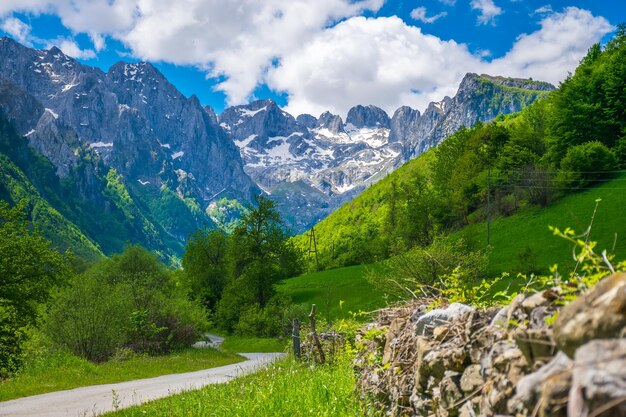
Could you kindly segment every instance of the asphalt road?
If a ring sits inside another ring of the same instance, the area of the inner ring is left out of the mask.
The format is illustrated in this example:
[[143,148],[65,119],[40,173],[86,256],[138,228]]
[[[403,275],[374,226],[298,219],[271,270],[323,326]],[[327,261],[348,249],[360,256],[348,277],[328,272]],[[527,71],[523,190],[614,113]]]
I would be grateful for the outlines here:
[[27,397],[0,403],[0,417],[90,417],[99,415],[106,412],[128,407],[188,390],[197,389],[207,385],[227,382],[239,376],[255,371],[280,357],[285,355],[281,353],[240,353],[248,359],[243,362],[205,370],[187,373],[168,375],[153,378],[110,384],[85,387]]

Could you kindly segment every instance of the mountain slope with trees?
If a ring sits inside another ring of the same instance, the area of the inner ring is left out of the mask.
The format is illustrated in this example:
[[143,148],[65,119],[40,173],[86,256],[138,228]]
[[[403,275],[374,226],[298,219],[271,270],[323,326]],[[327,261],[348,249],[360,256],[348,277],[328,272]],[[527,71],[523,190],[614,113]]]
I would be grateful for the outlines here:
[[[622,25],[614,38],[602,49],[598,44],[592,47],[575,72],[562,83],[557,90],[518,113],[508,116],[499,116],[490,124],[477,123],[473,128],[463,128],[440,144],[437,148],[408,163],[318,224],[316,228],[317,244],[324,268],[356,264],[384,259],[413,247],[426,247],[433,243],[437,236],[452,233],[467,225],[501,216],[508,216],[527,206],[545,207],[563,196],[611,179],[626,166],[626,28]],[[308,250],[308,233],[294,238],[297,246]]]

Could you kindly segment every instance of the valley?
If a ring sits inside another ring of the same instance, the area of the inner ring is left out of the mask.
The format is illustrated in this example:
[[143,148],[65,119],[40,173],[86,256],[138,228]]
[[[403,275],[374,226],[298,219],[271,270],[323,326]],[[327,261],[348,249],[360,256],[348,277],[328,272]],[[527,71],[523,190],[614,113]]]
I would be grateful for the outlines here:
[[[432,4],[411,10],[403,19],[388,11],[386,2],[332,0],[332,14],[311,10],[308,2],[268,3],[248,16],[253,1],[206,18],[201,10],[220,8],[202,0],[178,11],[156,20],[175,39],[177,21],[193,33],[190,15],[202,28],[184,43],[155,37],[143,19],[161,12],[147,3],[133,7],[130,22],[105,16],[89,30],[77,29],[59,5],[0,13],[0,77],[0,416],[86,414],[120,416],[279,416],[384,416],[622,417],[625,409],[626,253],[626,28],[578,7],[529,9],[518,1],[509,5],[540,28],[496,25],[514,15],[489,2],[436,2],[442,11],[429,17]],[[459,24],[468,37],[490,32],[493,39],[465,43],[447,26],[448,41],[425,29],[463,7],[478,15],[473,34]],[[269,21],[278,28],[242,37],[243,27]],[[53,30],[43,19],[65,29],[52,41],[39,38],[42,27]],[[149,46],[138,53],[140,33],[152,33]],[[504,28],[513,38],[510,44],[494,35]],[[99,10],[128,6],[122,2],[104,2]],[[83,0],[76,0],[72,11],[84,17]],[[362,58],[377,65],[342,66]],[[495,41],[506,43],[509,52],[495,49]],[[217,25],[235,15],[242,22]],[[114,19],[121,26],[100,31]],[[198,84],[212,87],[189,94]]]

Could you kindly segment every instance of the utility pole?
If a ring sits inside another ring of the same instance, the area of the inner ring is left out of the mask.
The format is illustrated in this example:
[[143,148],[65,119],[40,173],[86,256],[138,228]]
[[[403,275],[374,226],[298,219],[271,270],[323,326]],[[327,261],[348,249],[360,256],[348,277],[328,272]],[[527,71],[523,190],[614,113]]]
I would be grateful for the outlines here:
[[488,187],[487,194],[487,211],[486,215],[487,227],[487,246],[491,245],[490,244],[490,187],[490,181],[491,177],[490,164],[488,159],[487,162],[488,173],[487,180],[487,189]]
[[317,250],[315,233],[314,226],[313,226],[309,234],[309,248],[308,253],[309,251],[307,270],[307,274],[310,272],[311,256],[314,252],[315,255],[316,271],[319,271],[319,265],[318,254]]

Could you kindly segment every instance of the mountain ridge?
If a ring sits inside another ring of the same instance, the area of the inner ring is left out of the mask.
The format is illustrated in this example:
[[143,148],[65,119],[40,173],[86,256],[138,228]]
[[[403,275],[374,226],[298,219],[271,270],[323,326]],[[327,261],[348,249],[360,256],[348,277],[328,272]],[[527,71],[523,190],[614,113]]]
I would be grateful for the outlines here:
[[[170,259],[180,256],[187,234],[200,227],[228,227],[254,195],[263,192],[274,200],[287,225],[296,233],[305,230],[402,164],[434,146],[461,126],[494,117],[501,112],[514,112],[545,94],[551,87],[546,83],[474,74],[465,77],[456,96],[429,105],[424,113],[408,107],[397,108],[392,117],[374,105],[357,105],[350,109],[344,122],[341,116],[326,112],[317,117],[305,114],[295,117],[285,112],[271,98],[228,108],[218,115],[211,107],[202,105],[196,95],[186,97],[151,63],[114,63],[107,72],[84,65],[62,53],[60,49],[37,50],[26,47],[8,38],[0,38],[0,111],[35,152],[47,158],[60,182],[71,186],[43,194],[46,183],[33,172],[25,174],[45,199],[59,201],[69,192],[87,203],[80,215],[66,207],[58,212],[73,221],[103,253],[121,250],[125,242],[138,242]],[[86,211],[101,213],[118,233],[120,239],[106,239],[96,236],[100,228],[95,217],[83,216]]]
[[277,204],[281,212],[295,232],[304,231],[372,184],[405,163],[432,148],[463,126],[472,127],[476,121],[486,122],[501,114],[515,113],[553,90],[554,86],[546,82],[480,74],[468,73],[463,79],[455,96],[430,103],[423,113],[407,106],[398,107],[391,118],[384,110],[372,105],[356,105],[349,110],[345,121],[339,116],[326,111],[317,118],[306,113],[295,117],[285,112],[271,99],[255,101],[246,105],[230,107],[217,116],[222,127],[229,132],[240,150],[245,165],[244,169]]

